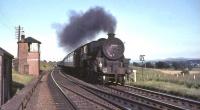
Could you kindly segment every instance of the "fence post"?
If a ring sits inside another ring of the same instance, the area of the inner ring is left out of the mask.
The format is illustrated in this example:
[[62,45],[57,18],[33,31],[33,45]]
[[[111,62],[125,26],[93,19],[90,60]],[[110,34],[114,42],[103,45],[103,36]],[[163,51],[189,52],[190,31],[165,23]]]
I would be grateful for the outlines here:
[[136,82],[136,70],[133,70],[134,78],[134,82]]

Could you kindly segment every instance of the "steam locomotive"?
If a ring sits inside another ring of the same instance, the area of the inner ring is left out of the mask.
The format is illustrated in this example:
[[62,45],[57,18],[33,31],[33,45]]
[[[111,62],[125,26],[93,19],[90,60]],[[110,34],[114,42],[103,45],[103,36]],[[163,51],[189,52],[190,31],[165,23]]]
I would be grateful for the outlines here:
[[124,84],[125,82],[125,75],[128,74],[128,70],[129,60],[124,57],[124,50],[125,50],[123,42],[119,39],[115,38],[115,34],[111,33],[108,33],[108,39],[102,38],[96,41],[93,41],[82,46],[76,49],[65,57],[59,65],[63,68],[70,73],[83,79],[88,82],[95,83],[103,84],[112,82]]

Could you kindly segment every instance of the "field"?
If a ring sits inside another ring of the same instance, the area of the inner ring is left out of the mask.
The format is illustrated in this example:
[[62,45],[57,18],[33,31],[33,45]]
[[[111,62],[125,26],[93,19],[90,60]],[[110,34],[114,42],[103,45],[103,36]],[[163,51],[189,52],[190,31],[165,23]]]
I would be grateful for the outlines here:
[[[154,69],[152,70],[163,72],[161,73],[172,74],[177,74],[181,73],[181,70],[172,70],[158,69]],[[191,72],[190,70],[190,74],[200,74],[200,70],[196,68],[194,68]]]
[[133,80],[133,74],[130,75],[130,81],[127,81],[128,84],[142,87],[151,89],[155,89],[164,92],[171,93],[177,95],[188,97],[192,97],[192,98],[200,100],[200,71],[196,70],[189,73],[191,74],[180,74],[180,71],[169,70],[153,69],[144,68],[143,71],[143,75],[142,72],[142,68],[137,67],[133,67],[133,69],[137,71],[137,80],[135,83]]

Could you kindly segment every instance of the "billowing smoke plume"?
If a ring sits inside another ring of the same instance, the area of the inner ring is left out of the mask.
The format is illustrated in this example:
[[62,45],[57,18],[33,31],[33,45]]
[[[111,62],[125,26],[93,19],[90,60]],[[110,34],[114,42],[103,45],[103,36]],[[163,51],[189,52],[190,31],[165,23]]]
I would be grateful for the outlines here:
[[69,25],[68,23],[66,26],[60,34],[59,38],[60,42],[61,43],[59,44],[67,49],[77,48],[76,47],[85,40],[91,39],[95,37],[96,34],[102,31],[107,33],[109,32],[113,32],[115,31],[116,23],[116,19],[110,14],[106,12],[105,11],[103,8],[99,7],[95,7],[88,10],[87,12],[78,14],[76,13],[71,13]]

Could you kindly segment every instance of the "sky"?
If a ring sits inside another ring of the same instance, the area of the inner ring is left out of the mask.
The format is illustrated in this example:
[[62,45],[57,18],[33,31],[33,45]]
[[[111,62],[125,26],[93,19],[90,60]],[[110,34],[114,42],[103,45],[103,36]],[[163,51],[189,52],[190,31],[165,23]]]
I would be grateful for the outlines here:
[[[17,56],[17,40],[15,34],[15,27],[19,25],[23,27],[26,37],[30,36],[42,42],[41,47],[41,60],[54,61],[62,60],[69,52],[63,48],[59,46],[58,37],[55,28],[51,25],[58,23],[66,26],[69,22],[70,14],[73,10],[78,13],[84,13],[89,9],[96,6],[103,7],[105,11],[113,15],[117,19],[116,33],[115,31],[116,37],[120,38],[125,44],[125,57],[129,58],[134,61],[139,60],[139,55],[145,55],[145,60],[150,60],[170,58],[178,58],[182,57],[187,58],[200,58],[200,37],[200,0],[83,0],[13,0],[0,0],[0,46],[15,56]],[[107,33],[102,32],[90,40],[96,40],[99,38],[107,38]]]

